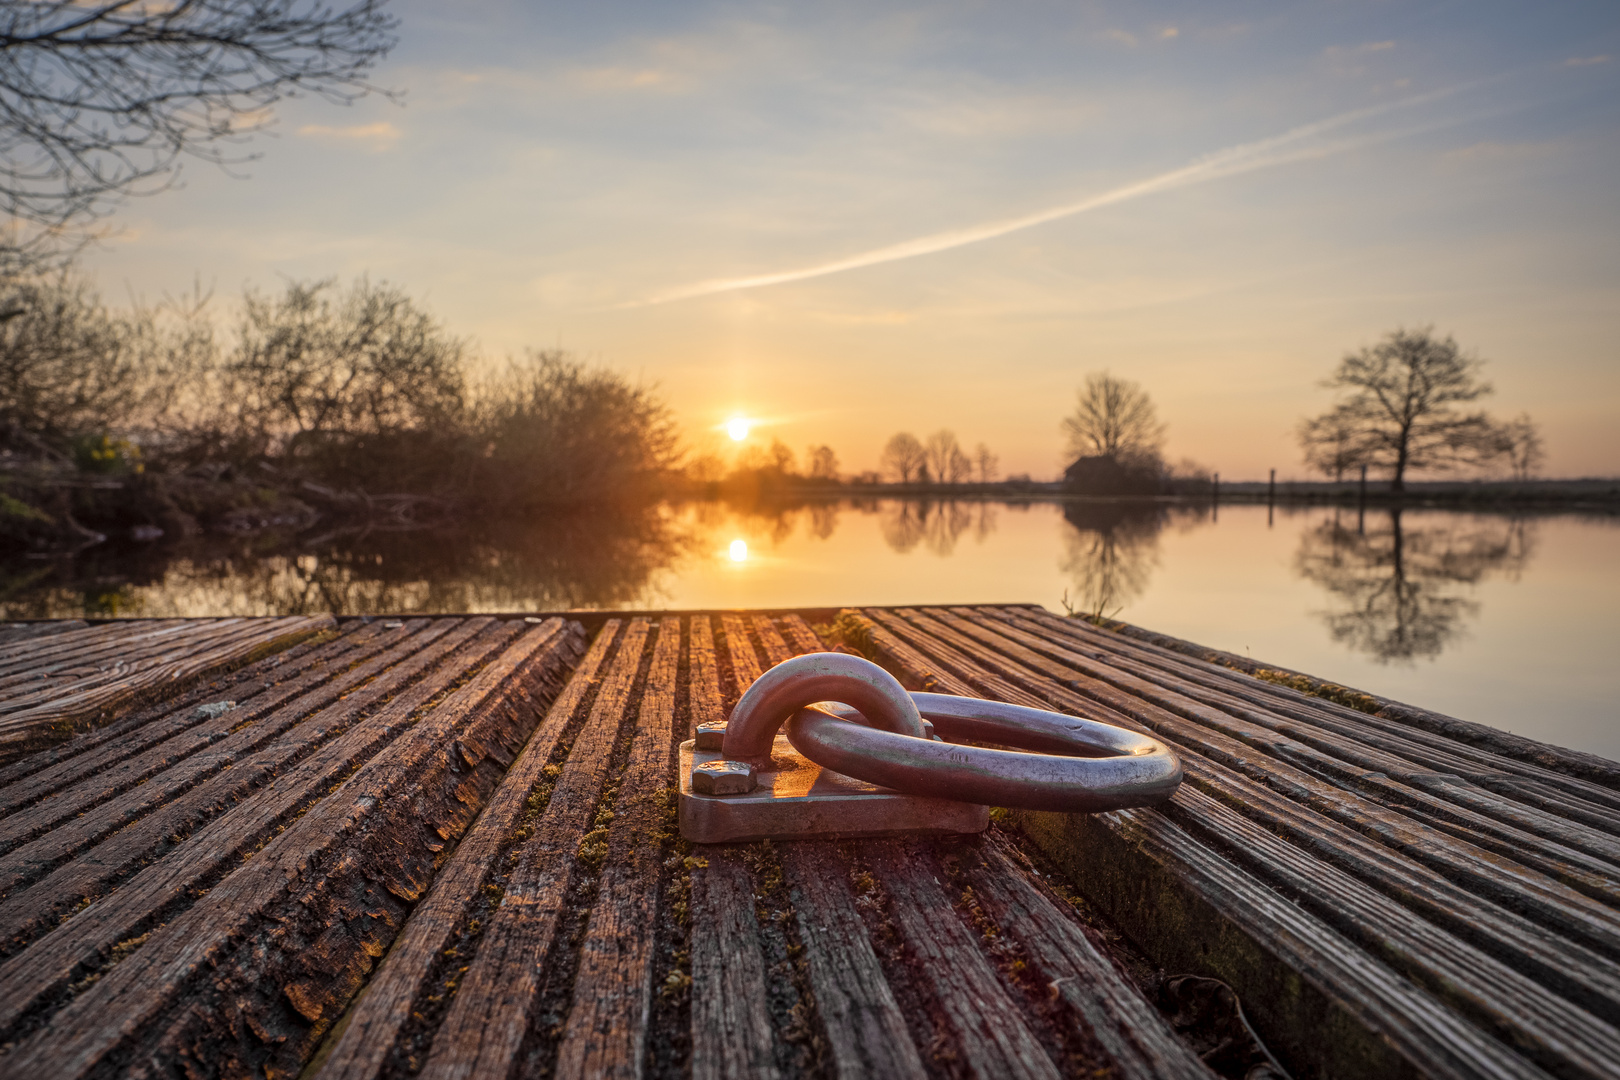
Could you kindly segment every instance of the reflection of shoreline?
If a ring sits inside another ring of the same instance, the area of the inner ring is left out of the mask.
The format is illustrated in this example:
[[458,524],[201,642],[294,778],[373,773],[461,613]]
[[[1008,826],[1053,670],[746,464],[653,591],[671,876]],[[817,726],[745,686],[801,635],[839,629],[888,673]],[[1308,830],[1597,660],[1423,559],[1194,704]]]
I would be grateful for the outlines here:
[[1104,618],[1116,615],[1145,593],[1158,562],[1159,532],[1173,519],[1187,526],[1215,520],[1212,506],[1154,500],[1086,500],[1065,502],[1062,513],[1070,529],[1064,532],[1065,550],[1058,567],[1073,583],[1063,602],[1074,611]]
[[1522,517],[1454,516],[1451,520],[1433,521],[1425,514],[1420,524],[1399,508],[1354,517],[1341,513],[1302,533],[1294,567],[1301,577],[1322,587],[1334,603],[1331,609],[1314,613],[1326,624],[1333,639],[1382,663],[1409,663],[1419,658],[1432,660],[1465,634],[1468,623],[1479,615],[1480,603],[1464,593],[1495,573],[1516,581],[1534,553],[1535,523]]

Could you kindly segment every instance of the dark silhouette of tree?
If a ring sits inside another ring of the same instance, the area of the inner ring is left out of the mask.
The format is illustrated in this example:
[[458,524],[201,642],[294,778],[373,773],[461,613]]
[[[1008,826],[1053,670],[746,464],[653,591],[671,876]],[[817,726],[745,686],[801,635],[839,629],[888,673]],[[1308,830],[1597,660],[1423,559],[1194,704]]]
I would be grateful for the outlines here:
[[1538,472],[1545,458],[1543,442],[1536,426],[1527,413],[1522,413],[1514,419],[1501,426],[1499,437],[1502,452],[1509,464],[1515,478],[1521,481],[1527,481]]
[[1390,509],[1383,525],[1360,530],[1343,525],[1337,515],[1303,534],[1294,565],[1302,577],[1324,588],[1334,602],[1333,609],[1319,613],[1335,640],[1382,663],[1433,659],[1462,634],[1467,622],[1478,614],[1479,604],[1467,592],[1497,571],[1516,577],[1532,554],[1534,536],[1522,519],[1425,515],[1418,526],[1398,508]]
[[957,484],[968,478],[973,465],[961,448],[953,432],[946,430],[940,430],[929,437],[925,447],[927,467],[933,480],[938,483]]
[[1138,468],[1158,465],[1164,434],[1164,425],[1159,422],[1151,399],[1137,383],[1115,377],[1106,371],[1088,376],[1078,398],[1074,413],[1062,421],[1070,458],[1085,456],[1110,458],[1121,465]]
[[839,476],[838,460],[836,454],[829,445],[811,446],[807,451],[808,467],[808,478],[815,481],[836,482]]
[[972,459],[979,483],[986,484],[995,482],[999,475],[999,461],[996,455],[991,452],[985,443],[980,442],[977,446]]
[[172,182],[182,155],[224,165],[245,160],[230,149],[271,121],[275,103],[299,93],[313,93],[335,102],[349,102],[372,91],[365,76],[395,43],[397,20],[383,13],[381,0],[362,0],[339,8],[314,0],[177,0],[172,2],[17,0],[0,5],[0,207],[12,221],[12,234],[0,248],[10,272],[45,257],[61,240],[63,227],[105,212],[126,193],[159,190]]
[[926,469],[927,453],[921,442],[909,433],[902,432],[895,435],[886,444],[880,460],[882,471],[899,483],[911,483],[921,478]]
[[1479,376],[1482,361],[1464,354],[1451,336],[1438,340],[1428,328],[1412,331],[1397,329],[1378,344],[1346,356],[1324,385],[1347,394],[1331,411],[1302,425],[1300,437],[1308,459],[1319,468],[1331,467],[1336,471],[1360,465],[1387,470],[1393,491],[1403,491],[1407,472],[1422,470],[1437,471],[1485,463],[1502,452],[1502,431],[1483,411],[1466,411],[1459,407],[1494,392]]

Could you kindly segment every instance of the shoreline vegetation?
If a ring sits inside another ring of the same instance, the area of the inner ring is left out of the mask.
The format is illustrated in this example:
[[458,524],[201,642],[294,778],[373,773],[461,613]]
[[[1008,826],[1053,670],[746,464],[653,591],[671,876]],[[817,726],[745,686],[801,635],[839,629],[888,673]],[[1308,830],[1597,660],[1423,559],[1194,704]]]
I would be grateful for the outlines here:
[[386,284],[289,283],[279,295],[247,290],[232,323],[217,325],[207,296],[124,310],[110,309],[86,283],[65,273],[0,285],[0,558],[61,556],[115,542],[165,546],[201,536],[255,540],[260,549],[323,545],[347,536],[440,530],[465,536],[511,533],[538,521],[606,515],[635,523],[616,532],[643,537],[659,503],[699,500],[766,506],[834,499],[1001,500],[1119,498],[1188,503],[1253,502],[1615,513],[1620,510],[1620,481],[1604,479],[1367,480],[1309,481],[1230,482],[1191,461],[1167,468],[1157,455],[1163,432],[1139,386],[1104,374],[1088,380],[1076,417],[1065,422],[1077,460],[1058,481],[997,477],[996,457],[981,443],[970,456],[947,430],[921,440],[901,432],[884,448],[884,472],[841,475],[832,447],[810,446],[801,472],[794,451],[779,441],[745,446],[733,461],[689,451],[657,389],[551,350],[493,363],[446,329],[400,289]]

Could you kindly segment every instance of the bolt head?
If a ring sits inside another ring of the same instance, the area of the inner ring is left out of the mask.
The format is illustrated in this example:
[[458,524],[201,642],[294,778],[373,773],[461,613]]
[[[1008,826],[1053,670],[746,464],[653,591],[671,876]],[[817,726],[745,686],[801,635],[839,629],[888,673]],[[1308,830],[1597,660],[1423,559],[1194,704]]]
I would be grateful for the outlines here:
[[717,751],[722,749],[727,726],[724,721],[702,723],[697,726],[695,738],[695,749],[705,751]]
[[749,793],[756,787],[755,767],[749,762],[718,760],[695,764],[692,773],[692,787],[695,794],[718,796]]

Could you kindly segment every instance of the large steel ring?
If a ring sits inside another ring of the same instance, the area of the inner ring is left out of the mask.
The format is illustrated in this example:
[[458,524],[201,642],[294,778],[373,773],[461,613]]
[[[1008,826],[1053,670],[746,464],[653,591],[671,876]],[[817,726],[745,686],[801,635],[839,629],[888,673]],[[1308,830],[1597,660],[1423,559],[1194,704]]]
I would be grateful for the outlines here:
[[825,768],[909,794],[953,799],[1005,807],[1073,812],[1097,812],[1157,804],[1171,797],[1183,778],[1179,760],[1169,747],[1151,737],[1095,721],[1026,707],[978,699],[917,692],[909,696],[942,736],[1048,750],[1056,753],[1032,753],[929,741],[883,731],[852,721],[857,711],[832,704],[798,710],[787,724],[787,738],[801,754]]
[[774,737],[783,724],[801,708],[819,702],[837,702],[853,707],[874,727],[922,740],[925,731],[916,705],[895,677],[871,661],[849,654],[826,652],[800,655],[777,664],[756,679],[735,706],[727,724],[721,751],[726,759],[761,764],[769,759]]

